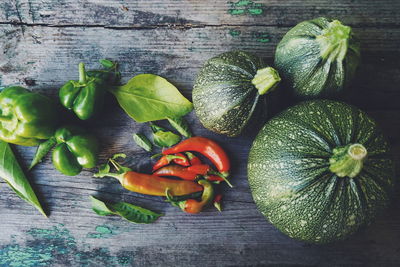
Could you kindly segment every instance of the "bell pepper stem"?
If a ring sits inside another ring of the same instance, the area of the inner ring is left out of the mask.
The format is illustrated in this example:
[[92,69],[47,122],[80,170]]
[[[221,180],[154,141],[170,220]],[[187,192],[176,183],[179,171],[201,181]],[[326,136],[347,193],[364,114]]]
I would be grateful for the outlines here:
[[79,63],[79,83],[84,84],[86,83],[86,76],[85,67],[84,63],[80,62],[82,63]]

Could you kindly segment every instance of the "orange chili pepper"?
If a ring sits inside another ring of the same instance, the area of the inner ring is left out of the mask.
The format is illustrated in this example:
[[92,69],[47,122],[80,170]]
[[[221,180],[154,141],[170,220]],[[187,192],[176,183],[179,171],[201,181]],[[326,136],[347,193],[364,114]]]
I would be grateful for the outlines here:
[[198,183],[204,187],[203,193],[201,198],[201,202],[194,199],[190,199],[183,201],[179,202],[179,207],[184,211],[188,213],[197,214],[195,213],[200,213],[204,207],[208,205],[213,201],[214,197],[214,189],[211,183],[206,180],[199,180]]
[[[96,177],[104,177],[109,176],[118,179],[122,186],[128,190],[138,193],[157,196],[166,196],[167,191],[175,196],[184,196],[204,190],[202,186],[196,182],[190,181],[175,180],[161,177],[154,175],[135,172],[128,168],[121,165],[115,160],[116,156],[112,157],[114,158],[109,159],[108,163],[102,166],[97,174],[93,175]],[[111,163],[117,171],[117,173],[110,172],[110,167],[109,163]]]
[[203,190],[202,186],[194,182],[190,181],[175,180],[161,177],[154,175],[145,174],[139,173],[132,171],[127,171],[122,177],[124,178],[118,179],[123,187],[131,191],[143,194],[149,195],[162,196],[166,196],[166,192],[167,188],[171,194],[175,196],[179,196],[186,195],[201,191]]

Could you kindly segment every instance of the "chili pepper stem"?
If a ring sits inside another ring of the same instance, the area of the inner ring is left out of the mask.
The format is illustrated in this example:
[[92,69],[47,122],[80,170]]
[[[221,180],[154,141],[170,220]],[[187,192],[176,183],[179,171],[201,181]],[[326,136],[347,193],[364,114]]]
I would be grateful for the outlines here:
[[211,174],[216,175],[220,177],[227,183],[229,187],[233,188],[233,186],[227,178],[228,175],[230,175],[226,173],[222,173],[211,169],[209,172],[209,174]]
[[219,212],[223,212],[222,211],[221,203],[219,202],[214,202],[214,206]]
[[79,83],[84,84],[86,83],[86,76],[85,67],[84,63],[80,62],[82,63],[79,63]]
[[121,183],[123,182],[124,176],[125,173],[107,173],[106,175],[102,174],[94,174],[93,177],[98,178],[111,177],[116,179]]
[[[119,163],[112,159],[109,159],[109,161],[118,172],[119,173],[113,173],[109,172],[106,174],[94,174],[94,177],[98,178],[111,177],[117,179],[122,185],[123,181],[125,172],[128,171],[129,168],[123,169],[123,168]],[[120,172],[123,171],[122,173]]]

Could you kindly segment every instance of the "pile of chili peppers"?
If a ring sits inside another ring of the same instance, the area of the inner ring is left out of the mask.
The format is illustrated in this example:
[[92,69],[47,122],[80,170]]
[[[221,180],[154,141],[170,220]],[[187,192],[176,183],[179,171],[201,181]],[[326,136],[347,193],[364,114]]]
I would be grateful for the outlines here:
[[[184,211],[188,213],[200,213],[204,208],[212,203],[221,212],[221,204],[222,194],[216,194],[215,185],[224,182],[233,187],[227,179],[230,169],[230,161],[225,151],[215,141],[202,137],[193,137],[183,141],[176,145],[163,151],[161,157],[153,166],[153,174],[148,174],[138,173],[117,163],[115,159],[108,160],[116,169],[118,173],[109,173],[109,166],[105,171],[101,171],[95,176],[100,177],[110,176],[118,179],[123,187],[131,191],[143,194],[159,196],[165,196],[170,203],[181,208]],[[196,152],[208,159],[216,167],[216,171],[208,164],[206,164],[197,156],[192,152]],[[181,179],[171,179],[165,177],[176,177]]]

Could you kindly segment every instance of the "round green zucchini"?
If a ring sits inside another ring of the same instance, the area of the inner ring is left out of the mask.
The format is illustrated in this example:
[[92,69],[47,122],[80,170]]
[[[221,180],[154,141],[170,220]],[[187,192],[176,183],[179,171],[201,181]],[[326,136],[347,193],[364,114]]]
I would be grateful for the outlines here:
[[359,43],[354,36],[352,29],[348,26],[343,25],[339,20],[330,20],[322,17],[313,20],[301,22],[290,30],[285,35],[278,45],[276,50],[275,59],[275,66],[283,78],[285,83],[295,97],[299,99],[328,98],[336,98],[349,84],[354,75],[360,60]]
[[354,232],[362,225],[369,224],[377,214],[387,206],[394,187],[394,168],[388,145],[376,124],[367,114],[357,108],[344,103],[327,100],[314,100],[301,103],[286,110],[266,123],[257,136],[250,151],[248,163],[248,178],[253,197],[262,214],[281,231],[292,238],[314,243],[325,243],[343,239]]
[[210,130],[222,134],[230,136],[236,136],[240,134],[252,116],[256,107],[259,102],[260,96],[272,90],[276,87],[280,80],[278,73],[272,68],[267,66],[262,59],[252,54],[241,51],[231,51],[219,55],[208,60],[200,71],[194,85],[193,94],[193,103],[196,114],[203,125]]

